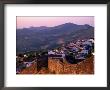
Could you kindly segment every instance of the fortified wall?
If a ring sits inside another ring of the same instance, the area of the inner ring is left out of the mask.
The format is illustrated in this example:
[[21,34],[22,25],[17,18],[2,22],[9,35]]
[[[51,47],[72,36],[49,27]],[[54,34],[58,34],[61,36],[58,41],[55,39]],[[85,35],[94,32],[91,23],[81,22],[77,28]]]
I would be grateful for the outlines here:
[[63,64],[63,59],[55,58],[49,57],[48,60],[48,69],[51,73],[56,74],[63,74],[64,70],[64,64],[63,66],[64,62]]

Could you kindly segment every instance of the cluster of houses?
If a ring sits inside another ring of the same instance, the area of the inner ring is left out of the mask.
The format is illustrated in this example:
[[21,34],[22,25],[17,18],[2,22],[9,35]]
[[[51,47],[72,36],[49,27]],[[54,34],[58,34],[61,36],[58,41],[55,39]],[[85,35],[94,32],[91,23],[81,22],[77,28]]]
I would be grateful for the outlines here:
[[34,56],[31,57],[25,54],[20,54],[16,56],[16,73],[18,74],[24,69],[31,66],[36,60],[36,57]]
[[72,63],[76,63],[81,60],[83,60],[90,56],[94,53],[94,39],[88,39],[86,40],[78,40],[75,42],[72,41],[65,45],[61,45],[63,46],[59,49],[55,49],[51,50],[48,51],[48,57],[56,58],[60,58],[65,59],[69,62]]
[[74,64],[72,63],[77,63],[78,61],[83,60],[90,56],[94,53],[94,39],[89,39],[85,40],[77,40],[76,42],[72,41],[66,44],[64,44],[59,48],[54,49],[50,50],[47,50],[49,51],[42,54],[38,55],[40,54],[36,55],[37,54],[33,55],[30,56],[26,54],[20,54],[16,56],[16,73],[18,74],[24,69],[31,66],[35,61],[37,65],[37,67],[38,69],[36,70],[40,69],[39,70],[43,67],[47,67],[47,68],[49,67],[48,62],[49,62],[48,60],[51,56],[51,58],[60,59],[63,63],[63,60],[67,60],[68,62]]

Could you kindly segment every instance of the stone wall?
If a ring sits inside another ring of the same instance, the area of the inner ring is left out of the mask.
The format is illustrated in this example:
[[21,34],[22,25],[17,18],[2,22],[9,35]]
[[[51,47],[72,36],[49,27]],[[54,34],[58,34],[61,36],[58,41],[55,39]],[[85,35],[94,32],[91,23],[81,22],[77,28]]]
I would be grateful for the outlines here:
[[94,74],[94,56],[89,57],[91,58],[87,58],[87,59],[80,62],[76,64],[71,64],[69,63],[65,60],[63,60],[63,62],[59,59],[48,58],[48,68],[49,72],[51,72],[53,74]]
[[54,58],[48,58],[48,68],[49,72],[53,73],[54,74],[63,74],[64,70],[64,66],[62,61],[59,59],[54,59],[56,58],[52,59]]

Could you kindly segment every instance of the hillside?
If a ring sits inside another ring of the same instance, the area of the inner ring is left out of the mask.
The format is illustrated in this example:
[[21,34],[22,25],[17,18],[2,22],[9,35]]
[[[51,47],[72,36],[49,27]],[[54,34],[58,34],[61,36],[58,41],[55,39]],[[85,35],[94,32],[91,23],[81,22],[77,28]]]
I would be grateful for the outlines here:
[[67,23],[53,27],[44,27],[46,26],[38,27],[34,27],[19,29],[17,29],[16,34],[16,38],[17,40],[16,45],[16,49],[17,53],[20,53],[30,51],[34,51],[44,49],[51,49],[57,47],[63,43],[66,43],[71,41],[72,40],[85,39],[93,38],[94,36],[94,27],[91,26],[86,24],[84,25],[79,25],[71,23]]

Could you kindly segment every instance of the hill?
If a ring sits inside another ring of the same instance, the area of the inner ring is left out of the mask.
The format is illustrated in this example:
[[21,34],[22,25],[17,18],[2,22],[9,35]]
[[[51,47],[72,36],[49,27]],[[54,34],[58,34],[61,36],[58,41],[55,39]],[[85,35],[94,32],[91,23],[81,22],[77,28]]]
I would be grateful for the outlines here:
[[57,47],[63,43],[66,43],[72,40],[85,39],[94,38],[94,27],[91,26],[86,24],[84,25],[79,25],[71,23],[66,23],[64,24],[52,27],[40,26],[42,27],[34,27],[19,29],[16,30],[16,49],[17,53],[25,52],[30,51],[34,51],[44,49],[51,49]]

